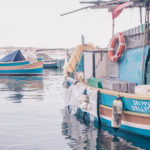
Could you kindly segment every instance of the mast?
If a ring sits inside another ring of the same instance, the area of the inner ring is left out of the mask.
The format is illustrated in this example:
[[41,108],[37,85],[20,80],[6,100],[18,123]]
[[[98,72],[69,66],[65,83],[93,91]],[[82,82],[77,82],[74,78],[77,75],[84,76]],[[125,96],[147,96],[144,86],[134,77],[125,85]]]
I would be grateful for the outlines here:
[[142,7],[141,6],[139,7],[140,13],[140,19],[141,29],[142,27]]

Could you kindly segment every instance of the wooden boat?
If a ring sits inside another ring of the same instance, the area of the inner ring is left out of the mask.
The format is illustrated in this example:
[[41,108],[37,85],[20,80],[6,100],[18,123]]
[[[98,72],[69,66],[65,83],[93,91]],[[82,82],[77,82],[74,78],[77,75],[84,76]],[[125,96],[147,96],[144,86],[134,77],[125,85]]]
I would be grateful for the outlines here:
[[[111,126],[115,131],[119,129],[120,130],[134,133],[134,134],[145,137],[150,138],[150,41],[149,37],[150,33],[149,24],[149,20],[147,19],[145,20],[144,31],[143,29],[143,25],[128,30],[121,33],[116,33],[113,37],[110,43],[108,48],[101,49],[97,49],[93,46],[88,44],[81,45],[76,48],[67,65],[64,70],[64,74],[65,80],[64,84],[65,90],[65,103],[68,107],[71,114],[75,114],[81,118],[81,119],[93,122],[95,126],[100,126],[102,125]],[[108,1],[88,8],[110,8],[114,11],[123,7],[122,5],[130,6],[126,3],[130,3],[132,2],[112,1]],[[146,7],[145,12],[146,18],[148,18],[149,10],[149,2],[145,1],[140,2],[136,1],[131,1],[133,2],[132,7]],[[114,50],[116,45],[117,40],[120,43],[116,51]]]
[[9,75],[42,75],[43,71],[43,63],[40,58],[38,58],[31,60],[26,60],[24,56],[22,54],[20,50],[18,50],[6,56],[0,60],[0,76]]
[[43,68],[60,68],[64,66],[65,59],[56,59],[52,58],[45,54],[41,53],[37,54],[37,56],[41,58],[42,58],[43,62]]
[[59,68],[63,67],[64,63],[65,60],[63,59],[56,59],[52,60],[44,60],[43,63],[43,67],[46,68]]

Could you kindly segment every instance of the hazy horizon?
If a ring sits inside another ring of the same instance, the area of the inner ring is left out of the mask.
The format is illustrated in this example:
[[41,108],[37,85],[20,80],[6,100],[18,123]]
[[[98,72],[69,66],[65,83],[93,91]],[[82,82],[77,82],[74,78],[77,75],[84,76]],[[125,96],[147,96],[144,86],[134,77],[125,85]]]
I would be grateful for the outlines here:
[[[61,17],[60,14],[77,9],[88,5],[82,5],[78,2],[80,1],[66,0],[61,1],[55,0],[56,1],[48,0],[0,0],[0,47],[12,46],[17,47],[26,47],[49,48],[67,48],[74,47],[81,43],[81,35],[83,34],[85,38],[85,42],[94,44],[96,46],[102,47],[106,46],[109,42],[112,33],[111,29],[112,25],[111,13],[106,10],[92,10],[90,9],[81,11],[76,13]],[[139,19],[138,10],[132,9],[128,9],[123,11],[119,17],[115,21],[115,31],[121,31],[140,24]]]

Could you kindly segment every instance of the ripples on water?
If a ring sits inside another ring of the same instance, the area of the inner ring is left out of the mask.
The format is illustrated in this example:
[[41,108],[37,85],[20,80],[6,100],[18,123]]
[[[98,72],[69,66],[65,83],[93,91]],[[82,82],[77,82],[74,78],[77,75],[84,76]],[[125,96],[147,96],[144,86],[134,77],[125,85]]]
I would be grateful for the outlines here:
[[119,131],[116,135],[114,132],[111,128],[105,126],[99,127],[97,130],[92,124],[86,125],[84,124],[82,120],[78,120],[80,119],[75,116],[71,115],[70,114],[67,108],[63,109],[63,116],[62,129],[62,133],[65,137],[65,139],[67,139],[69,147],[74,150],[85,150],[83,149],[90,150],[138,150],[145,149],[149,150],[150,148],[150,143],[149,139],[144,139],[143,137],[139,137],[136,135],[131,134],[126,132],[123,132]]
[[0,77],[0,150],[80,150],[84,149],[91,150],[117,150],[123,149],[134,150],[142,148],[148,149],[150,147],[147,141],[128,134],[124,135],[120,134],[118,138],[113,136],[108,128],[104,129],[96,129],[91,125],[87,126],[84,124],[74,116],[71,116],[68,112],[66,108],[64,108],[62,86],[63,78],[61,70],[44,70],[44,75],[41,77]]

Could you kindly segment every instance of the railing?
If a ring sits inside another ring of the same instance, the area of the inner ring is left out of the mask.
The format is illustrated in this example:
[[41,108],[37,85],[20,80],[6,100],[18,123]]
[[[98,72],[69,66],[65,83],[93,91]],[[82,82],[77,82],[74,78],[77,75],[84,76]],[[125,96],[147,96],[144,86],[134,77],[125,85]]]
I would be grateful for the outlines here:
[[[134,28],[127,30],[123,32],[125,36],[126,40],[126,48],[134,48],[143,46],[144,38],[144,25],[140,26],[138,26]],[[145,45],[149,45],[150,43],[150,37],[149,39],[150,35],[150,30],[149,28],[146,32],[146,36]]]

